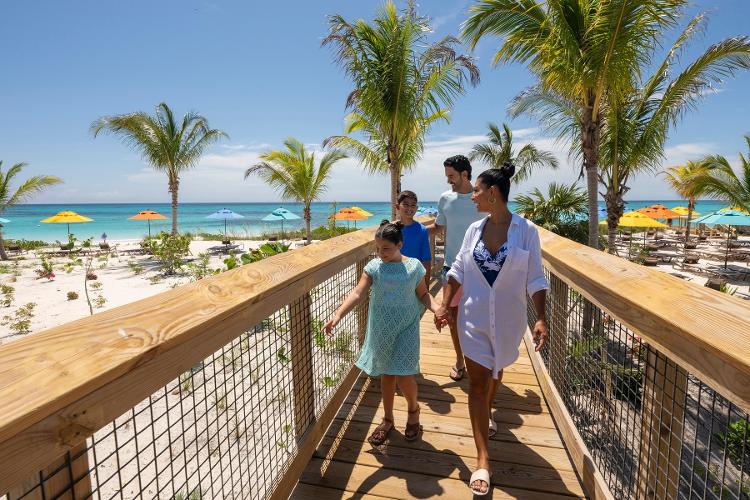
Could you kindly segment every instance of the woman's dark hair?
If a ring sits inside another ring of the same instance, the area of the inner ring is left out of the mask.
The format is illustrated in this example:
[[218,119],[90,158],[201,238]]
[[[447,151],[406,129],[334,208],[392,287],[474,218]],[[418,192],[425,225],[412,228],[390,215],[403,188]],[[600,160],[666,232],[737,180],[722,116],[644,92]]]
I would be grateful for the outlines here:
[[407,190],[405,190],[400,192],[398,197],[397,200],[397,204],[401,204],[404,200],[408,199],[412,199],[415,203],[418,203],[417,195],[413,191]]
[[386,219],[383,219],[375,235],[375,238],[383,239],[397,245],[403,242],[403,236],[402,229],[404,226],[399,222],[392,223]]
[[496,186],[504,202],[507,204],[509,196],[510,190],[511,179],[515,172],[515,167],[510,161],[505,161],[500,168],[494,168],[486,170],[478,176],[478,180],[488,188]]
[[444,167],[450,167],[460,173],[463,172],[467,172],[468,179],[471,180],[472,168],[468,158],[462,155],[456,155],[446,159],[444,162]]

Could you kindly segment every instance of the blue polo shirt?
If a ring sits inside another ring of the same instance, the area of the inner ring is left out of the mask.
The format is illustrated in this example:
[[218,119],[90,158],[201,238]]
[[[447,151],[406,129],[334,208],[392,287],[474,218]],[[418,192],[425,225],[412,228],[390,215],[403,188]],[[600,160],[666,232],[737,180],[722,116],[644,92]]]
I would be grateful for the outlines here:
[[428,230],[420,223],[415,221],[412,224],[404,226],[402,230],[403,240],[403,245],[401,251],[402,255],[417,259],[422,262],[432,261],[430,249],[429,236]]

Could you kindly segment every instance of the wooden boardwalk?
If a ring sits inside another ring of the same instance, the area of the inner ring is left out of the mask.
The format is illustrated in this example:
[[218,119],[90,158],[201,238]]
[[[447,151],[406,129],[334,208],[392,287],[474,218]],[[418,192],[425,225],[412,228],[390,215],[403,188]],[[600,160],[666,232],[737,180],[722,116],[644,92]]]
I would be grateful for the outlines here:
[[[422,375],[418,377],[421,417],[424,433],[421,440],[410,443],[405,441],[402,434],[407,415],[405,400],[397,394],[395,404],[396,427],[389,436],[389,442],[380,449],[373,448],[366,440],[383,416],[377,379],[361,376],[302,475],[291,499],[386,498],[471,498],[467,483],[475,464],[475,452],[468,413],[468,381],[454,382],[447,375],[455,359],[449,333],[445,329],[441,334],[433,327],[431,314],[425,314],[421,324],[421,363]],[[494,416],[499,428],[498,433],[490,442],[493,474],[493,498],[546,499],[584,497],[582,487],[546,405],[527,352],[522,344],[520,360],[507,369],[497,395]]]

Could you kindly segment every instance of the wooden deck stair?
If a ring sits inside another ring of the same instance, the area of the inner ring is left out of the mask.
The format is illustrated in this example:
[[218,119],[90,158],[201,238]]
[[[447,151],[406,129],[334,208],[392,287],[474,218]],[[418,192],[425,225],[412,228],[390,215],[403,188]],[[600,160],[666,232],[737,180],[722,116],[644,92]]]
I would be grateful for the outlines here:
[[[391,432],[388,443],[381,449],[375,449],[365,440],[382,418],[378,381],[362,375],[339,412],[303,474],[291,498],[295,499],[374,498],[471,498],[467,483],[475,464],[475,452],[468,413],[468,381],[454,382],[446,375],[455,359],[449,334],[445,330],[439,334],[432,323],[432,314],[427,314],[421,321],[421,375],[418,379],[423,438],[415,443],[405,442],[402,432],[407,417],[405,400],[397,395],[395,405],[396,429]],[[497,395],[494,416],[499,428],[498,434],[491,440],[493,479],[493,498],[546,499],[584,497],[584,492],[546,404],[524,345],[519,360],[507,369]]]

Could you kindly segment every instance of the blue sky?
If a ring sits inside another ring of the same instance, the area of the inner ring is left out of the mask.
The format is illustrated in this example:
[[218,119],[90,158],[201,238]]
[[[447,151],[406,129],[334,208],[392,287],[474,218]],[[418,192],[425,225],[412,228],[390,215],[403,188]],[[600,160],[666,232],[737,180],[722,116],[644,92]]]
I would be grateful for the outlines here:
[[[164,176],[151,170],[135,153],[110,136],[93,139],[87,131],[92,121],[102,115],[152,109],[159,102],[166,101],[179,116],[190,109],[206,115],[212,126],[228,132],[230,139],[210,149],[198,167],[184,176],[181,187],[181,201],[272,201],[278,197],[258,180],[242,181],[242,174],[264,148],[277,147],[290,134],[313,146],[329,135],[341,133],[345,98],[352,86],[320,43],[327,30],[327,14],[338,13],[348,18],[372,18],[381,2],[340,0],[276,2],[170,0],[114,2],[72,0],[68,2],[4,2],[0,10],[0,158],[6,166],[23,160],[31,164],[25,172],[61,175],[66,182],[36,198],[35,202],[168,202]],[[487,39],[475,50],[483,81],[458,100],[450,124],[439,124],[430,134],[423,160],[404,180],[404,188],[415,188],[422,199],[435,200],[446,187],[442,174],[442,158],[465,152],[484,136],[487,121],[507,122],[506,107],[511,98],[534,81],[519,64],[492,68],[490,62],[499,40]],[[750,132],[749,73],[728,80],[718,93],[710,96],[672,132],[667,148],[668,166],[708,153],[720,153],[734,159],[743,146],[742,135]],[[712,11],[708,31],[686,51],[683,61],[688,61],[710,44],[728,36],[747,34],[750,3],[746,0],[699,0],[689,9],[688,16],[704,10]],[[339,164],[325,199],[375,201],[388,199],[388,181],[384,176],[367,178],[351,159]],[[518,188],[520,192],[555,181],[574,181],[578,170],[567,162],[562,147],[539,131],[535,122],[520,118],[510,122],[519,142],[525,139],[558,151],[565,164],[558,173],[539,173]],[[457,33],[470,2],[457,0],[421,2],[419,11],[433,19],[434,37]],[[675,198],[662,181],[648,175],[634,180],[629,199]]]

